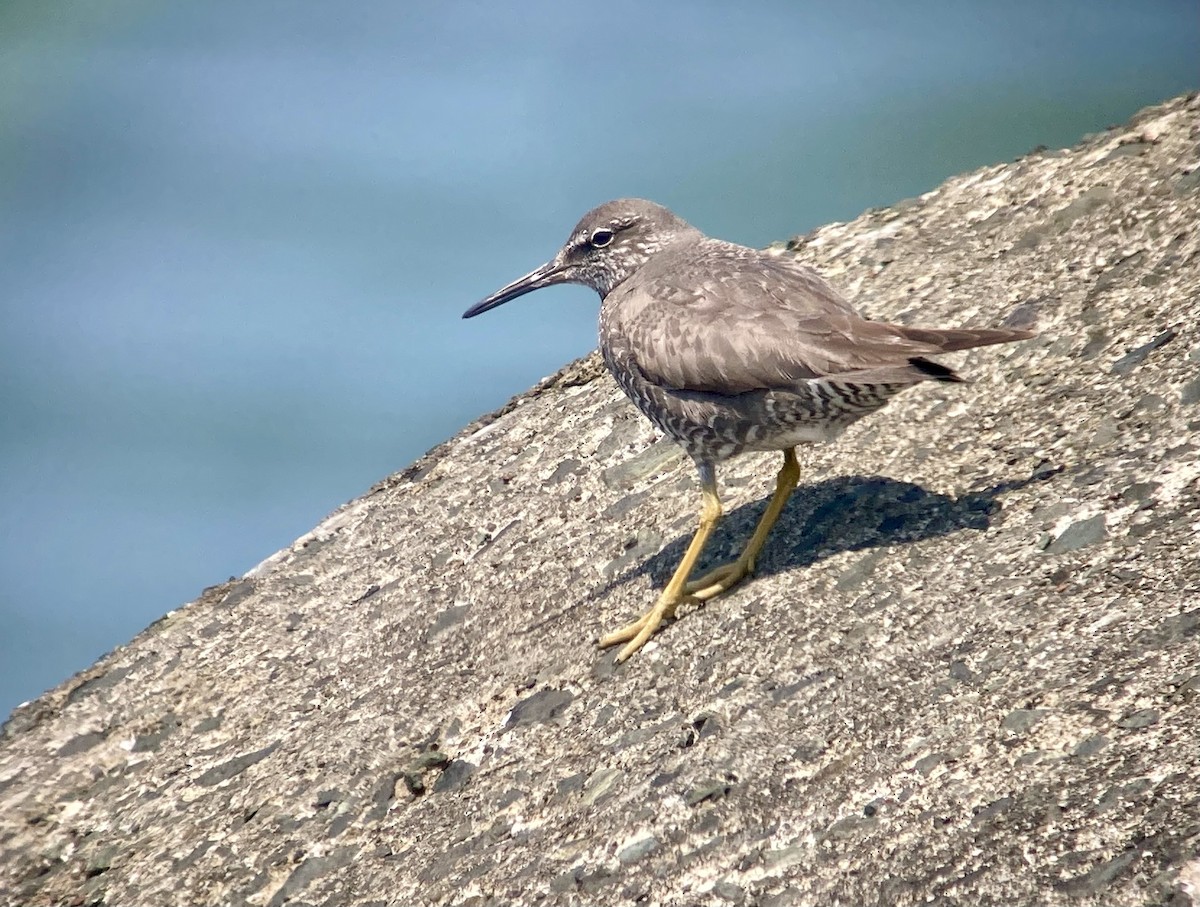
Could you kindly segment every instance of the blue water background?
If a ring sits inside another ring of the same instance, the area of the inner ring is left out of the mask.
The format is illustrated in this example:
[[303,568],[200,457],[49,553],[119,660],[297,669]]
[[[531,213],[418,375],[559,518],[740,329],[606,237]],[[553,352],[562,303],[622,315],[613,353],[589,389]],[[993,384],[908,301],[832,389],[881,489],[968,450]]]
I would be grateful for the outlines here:
[[639,194],[665,203],[708,232],[756,246],[928,190],[951,174],[1014,157],[1038,145],[1065,146],[1152,103],[1200,85],[1200,20],[1194,2],[1116,2],[568,3],[231,2],[9,0],[0,16],[0,715],[69,675],[209,585],[241,573],[469,421],[594,346],[596,298],[579,287],[547,290],[470,323],[458,317],[476,299],[549,257],[584,210],[610,197]]

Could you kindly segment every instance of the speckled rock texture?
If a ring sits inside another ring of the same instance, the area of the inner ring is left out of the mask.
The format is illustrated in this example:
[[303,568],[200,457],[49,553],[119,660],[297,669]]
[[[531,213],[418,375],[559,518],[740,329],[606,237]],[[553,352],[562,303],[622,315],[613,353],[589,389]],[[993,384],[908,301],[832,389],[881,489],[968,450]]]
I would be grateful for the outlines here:
[[[946,358],[975,383],[917,388],[850,430],[838,445],[801,450],[804,476],[750,583],[681,617],[623,667],[594,640],[645,610],[668,577],[694,529],[700,498],[693,468],[636,413],[592,357],[575,363],[343,508],[243,578],[210,589],[80,675],[12,714],[0,741],[0,904],[280,904],[1187,905],[1200,898],[1200,118],[1200,99],[1177,98],[1069,151],[1044,152],[953,179],[923,197],[818,230],[777,250],[815,265],[873,317],[938,326],[1037,326],[1037,340]],[[767,454],[740,459],[719,471],[728,512],[706,561],[730,558],[763,508],[779,459]]]

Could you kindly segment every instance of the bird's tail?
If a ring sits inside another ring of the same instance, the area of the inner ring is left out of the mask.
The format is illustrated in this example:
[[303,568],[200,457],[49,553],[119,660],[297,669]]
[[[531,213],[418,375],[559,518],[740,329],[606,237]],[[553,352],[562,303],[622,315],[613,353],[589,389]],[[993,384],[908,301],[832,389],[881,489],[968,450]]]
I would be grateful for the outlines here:
[[[1013,329],[932,329],[903,326],[901,330],[906,338],[935,347],[937,352],[949,352],[982,346],[1024,340],[1035,336],[1035,332]],[[909,365],[920,373],[923,378],[947,382],[961,382],[966,381],[952,369],[942,364],[923,357],[909,358]]]
[[934,329],[904,326],[897,326],[906,338],[933,347],[939,352],[950,352],[988,345],[1019,341],[1037,336],[1034,332],[1014,329]]
[[938,362],[921,357],[913,357],[908,360],[909,366],[917,371],[922,379],[931,379],[944,382],[964,383],[967,379],[962,378],[953,369]]

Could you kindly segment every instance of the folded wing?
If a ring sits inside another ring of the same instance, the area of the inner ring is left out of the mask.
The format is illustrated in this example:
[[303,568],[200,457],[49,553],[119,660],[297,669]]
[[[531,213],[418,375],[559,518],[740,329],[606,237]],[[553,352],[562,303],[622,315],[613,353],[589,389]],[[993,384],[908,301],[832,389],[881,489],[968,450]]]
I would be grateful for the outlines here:
[[922,358],[928,355],[1032,337],[1026,331],[914,328],[863,319],[838,293],[810,269],[792,262],[712,240],[705,256],[689,256],[684,264],[665,253],[612,293],[606,301],[607,315],[623,346],[645,376],[658,385],[672,389],[731,394],[767,389],[784,389],[813,378],[831,378],[866,384],[913,383],[931,378],[955,380],[952,370]]

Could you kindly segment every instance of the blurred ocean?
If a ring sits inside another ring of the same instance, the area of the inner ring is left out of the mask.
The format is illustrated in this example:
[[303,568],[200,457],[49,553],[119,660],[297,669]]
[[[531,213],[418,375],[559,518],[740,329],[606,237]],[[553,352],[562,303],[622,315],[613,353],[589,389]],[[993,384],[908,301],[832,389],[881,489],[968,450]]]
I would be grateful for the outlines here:
[[550,256],[583,211],[612,196],[643,195],[668,205],[709,233],[757,246],[924,191],[957,172],[1015,157],[1036,145],[1065,146],[1152,103],[1200,85],[1200,21],[1194,2],[1019,2],[661,3],[468,2],[338,4],[300,0],[174,4],[149,0],[9,0],[0,14],[0,718],[214,583],[243,572],[479,414],[594,346],[597,299],[581,287],[544,291],[474,323],[458,320],[467,305]]

